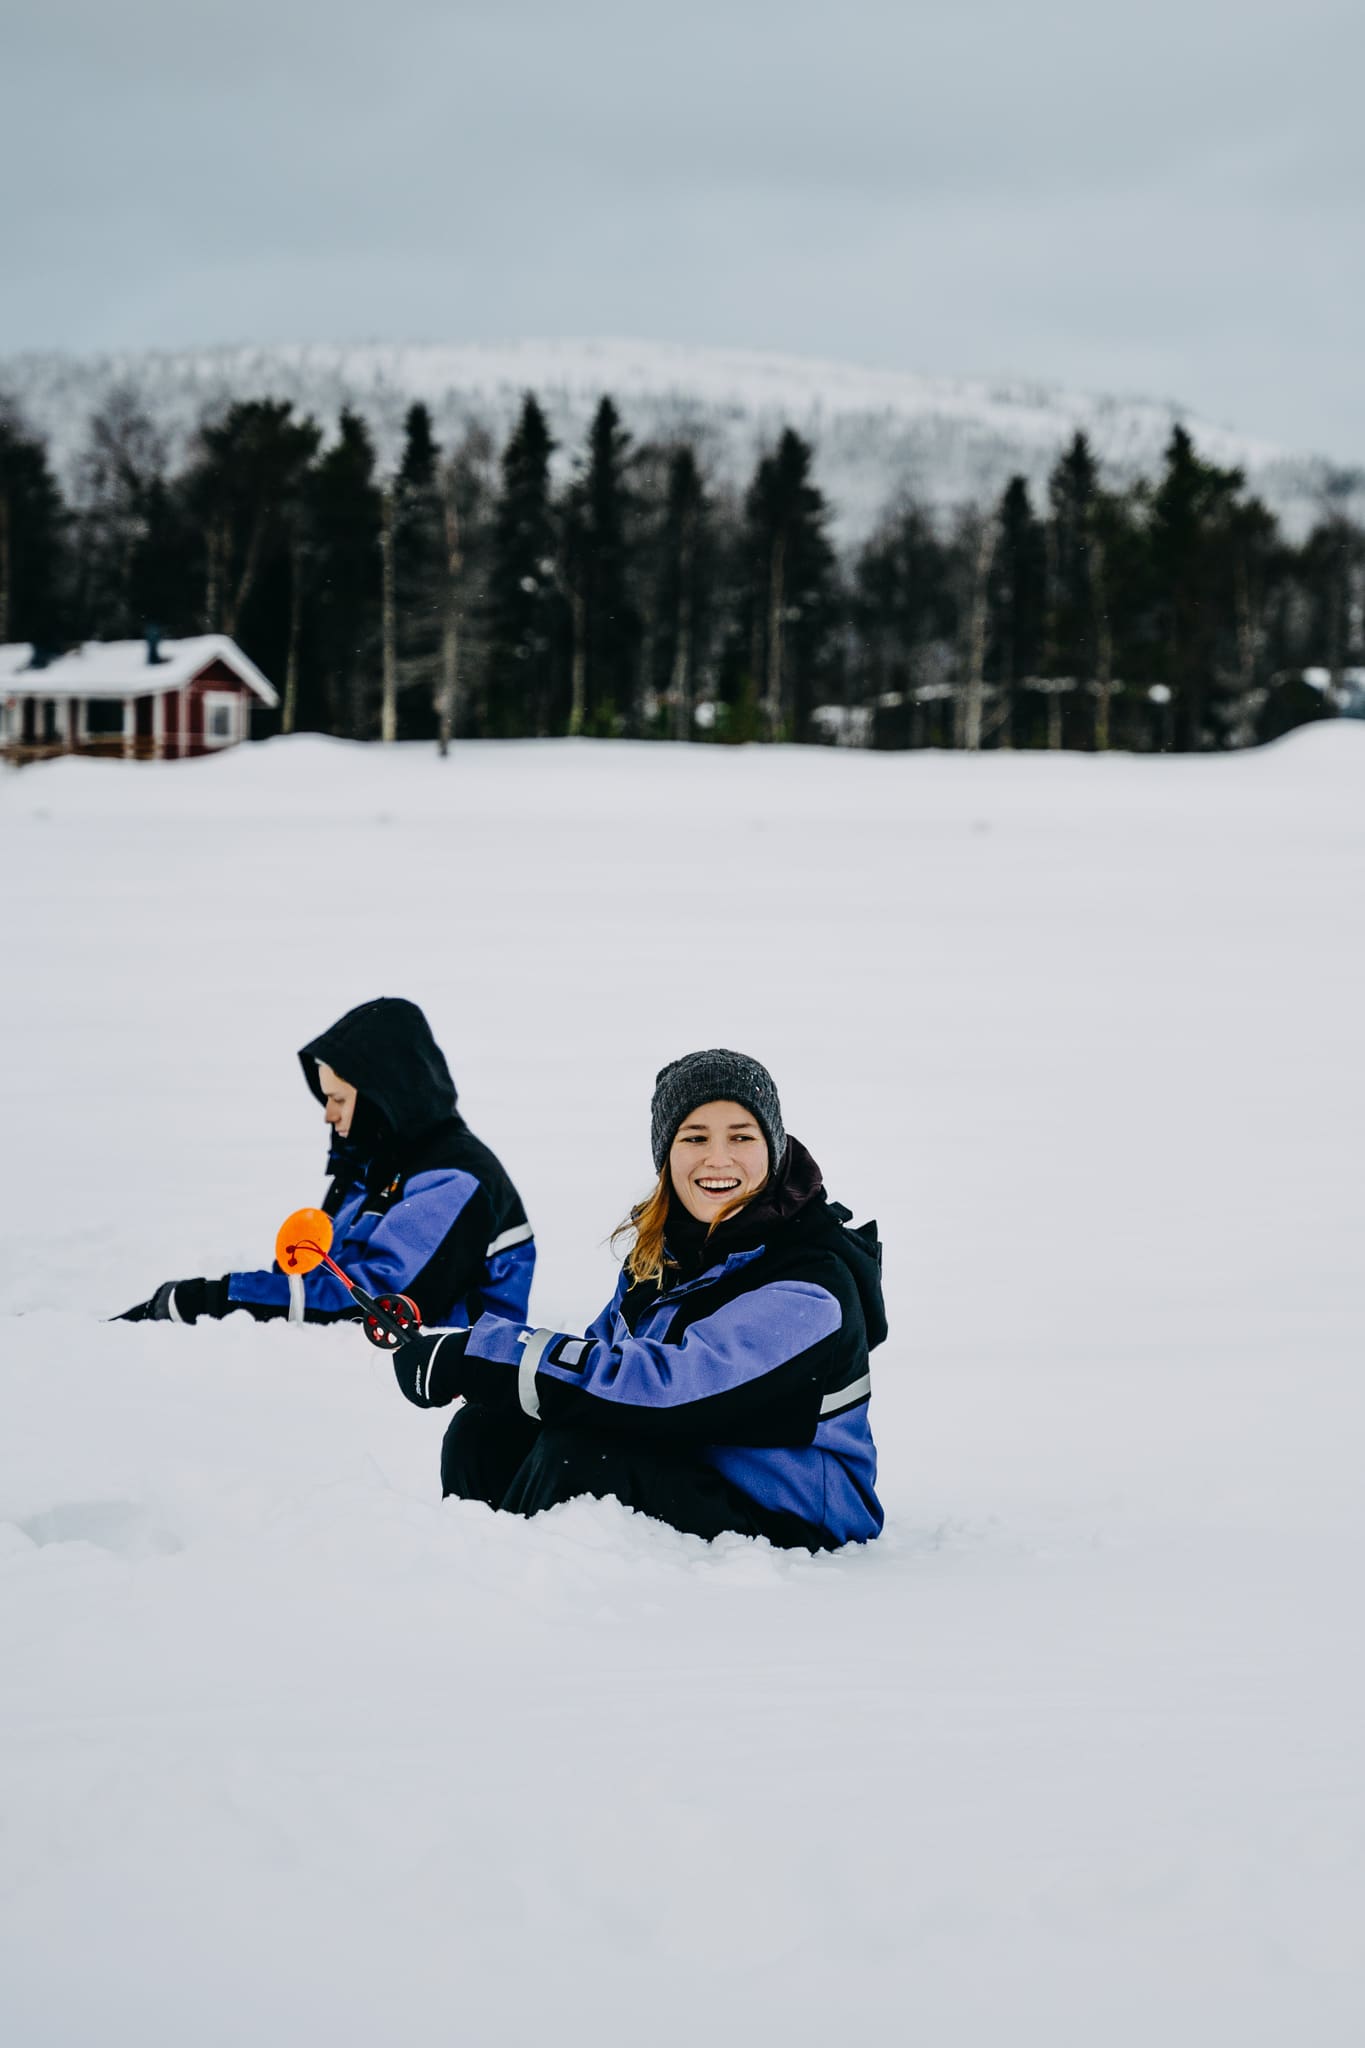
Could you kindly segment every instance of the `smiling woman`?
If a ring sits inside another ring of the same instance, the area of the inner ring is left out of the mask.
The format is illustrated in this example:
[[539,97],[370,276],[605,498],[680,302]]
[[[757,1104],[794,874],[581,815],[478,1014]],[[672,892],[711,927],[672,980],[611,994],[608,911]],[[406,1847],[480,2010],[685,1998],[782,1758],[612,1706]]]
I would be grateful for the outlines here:
[[705,1539],[729,1530],[815,1551],[875,1537],[882,1525],[869,1414],[869,1353],[886,1335],[875,1224],[851,1230],[849,1212],[828,1201],[818,1165],[784,1128],[776,1086],[759,1061],[715,1048],[674,1061],[658,1075],[650,1118],[656,1185],[620,1229],[631,1241],[615,1296],[584,1335],[532,1328],[487,1313],[470,1329],[426,1330],[394,1354],[399,1388],[418,1407],[466,1403],[447,1430],[441,1459],[444,1492],[529,1516],[577,1495],[607,1496]]

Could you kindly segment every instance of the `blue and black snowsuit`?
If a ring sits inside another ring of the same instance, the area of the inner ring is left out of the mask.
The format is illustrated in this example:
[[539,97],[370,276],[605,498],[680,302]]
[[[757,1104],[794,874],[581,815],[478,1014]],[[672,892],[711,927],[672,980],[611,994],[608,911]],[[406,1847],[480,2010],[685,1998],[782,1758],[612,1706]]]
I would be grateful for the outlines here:
[[[371,1294],[409,1294],[427,1322],[525,1316],[535,1260],[533,1234],[520,1198],[496,1156],[470,1132],[459,1113],[451,1073],[421,1009],[403,999],[381,998],[355,1008],[299,1052],[304,1077],[319,1100],[325,1100],[317,1065],[322,1060],[359,1093],[347,1140],[334,1139],[328,1163],[332,1179],[323,1205],[334,1220],[333,1259]],[[305,1276],[288,1276],[277,1268],[227,1275],[227,1308],[298,1321],[333,1321],[358,1314],[347,1291],[324,1266]]]
[[819,1550],[876,1537],[884,1517],[875,1489],[876,1453],[869,1424],[870,1352],[886,1335],[875,1224],[850,1230],[848,1212],[828,1202],[815,1162],[790,1138],[778,1171],[751,1204],[708,1234],[674,1196],[666,1237],[668,1262],[663,1283],[633,1283],[625,1270],[612,1300],[581,1337],[486,1314],[468,1332],[428,1333],[394,1355],[400,1389],[419,1406],[444,1406],[463,1394],[467,1404],[447,1431],[442,1463],[444,1490],[527,1515],[578,1494],[609,1495],[686,1531],[710,1537],[728,1529]]

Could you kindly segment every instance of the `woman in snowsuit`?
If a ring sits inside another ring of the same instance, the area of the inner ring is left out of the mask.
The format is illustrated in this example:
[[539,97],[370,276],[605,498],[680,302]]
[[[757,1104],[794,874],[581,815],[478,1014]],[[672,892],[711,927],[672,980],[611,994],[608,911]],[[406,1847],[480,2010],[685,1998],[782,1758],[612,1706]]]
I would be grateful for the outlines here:
[[634,1239],[613,1298],[584,1336],[542,1329],[486,1312],[470,1330],[426,1331],[394,1353],[398,1383],[406,1398],[425,1408],[466,1400],[445,1434],[442,1462],[443,1491],[527,1516],[577,1495],[609,1496],[678,1528],[710,1539],[727,1529],[814,1551],[877,1536],[884,1516],[875,1491],[876,1453],[869,1425],[869,1351],[886,1337],[875,1224],[851,1231],[848,1212],[828,1202],[817,1165],[802,1145],[785,1134],[775,1085],[760,1063],[730,1051],[692,1053],[659,1073],[652,1107],[652,1150],[659,1181],[630,1217]]
[[[404,999],[380,998],[356,1007],[299,1052],[306,1084],[321,1103],[332,1134],[328,1165],[332,1178],[323,1205],[334,1220],[333,1259],[372,1295],[408,1293],[428,1321],[525,1316],[535,1258],[533,1234],[516,1190],[495,1155],[472,1134],[460,1114],[449,1068],[421,1009]],[[275,1268],[166,1283],[123,1319],[191,1322],[241,1309],[260,1319],[320,1322],[354,1319],[358,1312],[345,1288],[324,1268],[292,1277]]]

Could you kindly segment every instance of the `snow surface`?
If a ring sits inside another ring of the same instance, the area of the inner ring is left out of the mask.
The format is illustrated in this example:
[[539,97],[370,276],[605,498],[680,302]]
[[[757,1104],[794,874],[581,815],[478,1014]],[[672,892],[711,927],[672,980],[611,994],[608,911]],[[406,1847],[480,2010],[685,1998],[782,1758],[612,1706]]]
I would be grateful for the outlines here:
[[1113,482],[1156,474],[1174,423],[1185,422],[1208,459],[1245,468],[1253,485],[1297,534],[1321,514],[1327,489],[1344,488],[1339,466],[1197,417],[1171,400],[1074,392],[1029,381],[953,379],[762,351],[620,339],[558,339],[486,345],[386,343],[268,345],[77,355],[42,350],[0,358],[0,386],[50,440],[59,468],[72,480],[90,415],[117,387],[133,392],[166,434],[178,461],[202,412],[237,399],[283,396],[331,431],[344,404],[362,412],[374,430],[385,467],[399,459],[405,410],[417,399],[426,403],[447,446],[473,423],[506,440],[528,388],[538,393],[560,447],[556,463],[562,476],[584,448],[592,413],[604,393],[617,399],[628,427],[640,440],[692,437],[716,481],[745,485],[758,456],[790,424],[814,441],[817,479],[830,501],[837,533],[846,541],[858,539],[904,493],[943,511],[998,493],[1017,470],[1040,491],[1059,452],[1079,429],[1088,433]]
[[[19,2048],[396,2042],[820,2044],[863,2037],[965,2048],[1356,2047],[1365,2031],[1365,1664],[1357,1604],[1365,1509],[1360,1266],[1365,728],[1342,722],[1225,759],[896,756],[557,743],[379,750],[297,738],[183,765],[62,762],[0,776],[5,912],[0,1211],[0,2037]],[[606,1233],[647,1179],[647,1098],[656,1065],[696,1044],[735,1043],[767,1059],[834,1192],[883,1226],[892,1335],[873,1367],[887,1534],[869,1549],[810,1561],[735,1538],[709,1548],[602,1502],[524,1523],[436,1498],[441,1417],[409,1408],[380,1357],[347,1331],[105,1324],[162,1278],[266,1259],[284,1211],[319,1194],[322,1130],[291,1051],[349,1003],[385,989],[422,1000],[451,1054],[470,1121],[505,1156],[541,1234],[534,1314],[580,1326],[612,1284]]]

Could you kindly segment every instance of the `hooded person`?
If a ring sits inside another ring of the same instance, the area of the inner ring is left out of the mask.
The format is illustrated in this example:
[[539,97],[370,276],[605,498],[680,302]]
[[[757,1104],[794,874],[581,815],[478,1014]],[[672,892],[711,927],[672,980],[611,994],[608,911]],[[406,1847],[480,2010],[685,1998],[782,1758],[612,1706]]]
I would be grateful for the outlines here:
[[[331,1255],[347,1274],[371,1295],[407,1293],[427,1320],[476,1320],[485,1313],[520,1319],[526,1312],[535,1260],[534,1236],[517,1192],[496,1156],[471,1132],[459,1113],[451,1072],[420,1007],[405,999],[382,997],[353,1008],[298,1053],[305,1080],[322,1107],[332,1134],[328,1165],[331,1181],[322,1205],[335,1225]],[[323,1266],[303,1277],[276,1268],[165,1283],[121,1319],[190,1322],[242,1309],[258,1319],[322,1322],[356,1319],[358,1312],[346,1288]]]
[[393,1358],[400,1391],[420,1408],[465,1401],[446,1432],[442,1457],[443,1491],[528,1516],[580,1494],[608,1497],[707,1539],[729,1530],[815,1551],[876,1537],[883,1525],[869,1417],[870,1353],[886,1336],[876,1225],[850,1229],[850,1212],[828,1200],[816,1161],[784,1128],[777,1091],[764,1066],[719,1048],[689,1055],[660,1071],[653,1099],[651,1137],[657,1184],[621,1228],[632,1239],[614,1296],[584,1335],[532,1327],[489,1310],[468,1329],[425,1330],[399,1347]]

